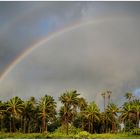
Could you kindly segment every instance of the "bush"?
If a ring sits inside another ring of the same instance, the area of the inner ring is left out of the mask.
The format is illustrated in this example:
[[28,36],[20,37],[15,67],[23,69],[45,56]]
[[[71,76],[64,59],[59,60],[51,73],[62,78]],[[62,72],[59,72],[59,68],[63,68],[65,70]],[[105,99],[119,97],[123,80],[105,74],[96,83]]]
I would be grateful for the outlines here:
[[140,135],[140,128],[136,128],[131,131],[133,135]]
[[88,139],[86,138],[91,138],[91,134],[86,131],[83,131],[79,132],[76,136],[75,134],[75,138],[83,138]]
[[[68,133],[71,134],[78,134],[80,131],[80,129],[73,126],[69,126],[69,130]],[[66,128],[61,126],[60,128],[59,126],[58,130],[57,128],[54,133],[61,133],[66,134]]]

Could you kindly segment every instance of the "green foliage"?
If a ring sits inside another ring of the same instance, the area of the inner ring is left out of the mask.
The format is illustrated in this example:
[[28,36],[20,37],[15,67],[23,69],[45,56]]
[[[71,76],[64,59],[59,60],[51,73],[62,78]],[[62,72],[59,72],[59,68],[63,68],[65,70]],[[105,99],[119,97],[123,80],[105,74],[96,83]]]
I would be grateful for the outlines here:
[[[6,102],[0,102],[0,129],[1,137],[14,138],[47,138],[45,137],[54,138],[127,138],[131,133],[135,136],[139,136],[139,129],[133,129],[136,127],[138,128],[140,117],[140,99],[130,98],[132,94],[127,94],[128,100],[122,105],[121,110],[114,104],[109,101],[104,112],[101,112],[98,105],[94,101],[89,104],[84,98],[79,96],[80,94],[75,90],[73,91],[67,91],[60,96],[59,99],[62,105],[57,113],[56,110],[56,103],[53,97],[48,95],[43,96],[37,101],[33,96],[28,100],[24,101],[17,96],[13,98]],[[124,134],[118,134],[116,136],[108,133],[117,133],[119,130],[119,126],[120,122],[124,124]],[[111,94],[107,94],[108,100],[110,99]],[[41,134],[41,132],[45,132],[45,134]],[[10,134],[9,132],[16,132]],[[104,94],[101,96],[106,97]],[[26,135],[22,134],[26,132]],[[99,132],[100,134],[94,134]],[[102,133],[107,133],[103,135]]]
[[[78,134],[80,131],[80,129],[73,126],[70,126],[69,129],[69,134]],[[57,129],[56,129],[54,133],[64,133],[65,132],[65,128],[66,127],[62,126],[60,127]]]
[[131,131],[133,135],[140,135],[140,128],[135,128]]
[[72,134],[66,135],[65,133],[57,132],[50,133],[46,134],[42,133],[30,133],[26,134],[20,133],[6,133],[0,132],[0,139],[8,139],[6,138],[11,139],[48,139],[46,138],[53,139],[62,139],[66,138],[73,139],[85,139],[83,138],[89,139],[87,138],[92,139],[96,139],[94,138],[103,139],[121,139],[119,138],[124,139],[140,139],[140,135],[138,135],[135,133],[129,134],[131,133],[124,133],[112,134],[108,133],[102,134],[91,134],[85,131],[83,131],[79,132],[79,133],[75,135],[76,134]]
[[0,133],[0,139],[7,138],[9,138],[16,139],[14,138],[19,139],[25,139],[23,138],[28,139],[37,139],[44,138],[48,138],[50,137],[46,134],[42,133],[43,134],[39,133],[31,133],[27,134],[19,133]]
[[50,124],[48,124],[48,131],[51,132],[55,131],[57,129],[59,129],[57,128],[61,126],[60,122],[61,121],[57,119]]
[[76,138],[80,139],[83,138],[88,139],[86,138],[91,138],[91,134],[86,131],[83,131],[79,132],[76,136],[75,134],[75,138]]
[[135,127],[135,126],[134,122],[130,121],[127,121],[125,125],[125,132],[129,132],[133,130]]

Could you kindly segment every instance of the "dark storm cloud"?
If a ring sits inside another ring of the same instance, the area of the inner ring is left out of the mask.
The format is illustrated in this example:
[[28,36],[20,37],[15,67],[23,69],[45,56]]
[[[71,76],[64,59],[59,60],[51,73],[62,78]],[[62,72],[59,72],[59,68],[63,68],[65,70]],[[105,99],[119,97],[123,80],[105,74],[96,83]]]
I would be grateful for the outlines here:
[[78,89],[83,95],[89,99],[96,99],[99,103],[101,100],[99,93],[104,89],[108,89],[113,90],[113,99],[117,99],[119,100],[127,90],[133,91],[134,89],[139,88],[140,80],[138,76],[140,73],[139,61],[140,27],[139,29],[140,21],[140,2],[0,2],[0,50],[0,71],[4,70],[5,66],[13,60],[22,50],[26,48],[43,37],[48,35],[53,32],[73,24],[75,21],[79,21],[83,22],[92,20],[95,21],[102,20],[107,22],[95,24],[92,26],[75,29],[66,35],[63,35],[49,42],[35,51],[30,55],[15,68],[8,75],[1,83],[0,87],[3,95],[2,96],[9,99],[13,95],[18,94],[25,98],[27,96],[34,95],[38,97],[38,94],[42,95],[47,91],[57,96],[61,95],[59,94],[67,89]]
[[88,25],[83,26],[71,31],[61,35],[53,39],[35,50],[16,66],[7,76],[3,81],[0,88],[4,93],[3,97],[6,98],[10,97],[13,95],[19,95],[25,98],[29,96],[33,95],[37,97],[46,94],[44,93],[52,94],[57,100],[61,93],[68,89],[76,89],[85,97],[89,100],[96,100],[96,102],[101,104],[102,99],[100,94],[103,90],[108,89],[112,90],[113,92],[112,100],[119,104],[125,92],[134,90],[139,87],[140,81],[138,77],[140,73],[139,61],[140,57],[139,54],[140,34],[139,30],[140,20],[135,18],[119,19],[120,18],[112,20],[113,19],[106,19],[99,22]]

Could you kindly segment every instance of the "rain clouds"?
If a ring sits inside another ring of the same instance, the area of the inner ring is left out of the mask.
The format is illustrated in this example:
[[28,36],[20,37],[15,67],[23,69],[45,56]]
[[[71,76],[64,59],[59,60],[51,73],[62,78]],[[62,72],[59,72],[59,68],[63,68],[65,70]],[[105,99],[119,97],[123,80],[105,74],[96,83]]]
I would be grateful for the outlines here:
[[[32,13],[32,19],[28,20],[30,16],[28,16],[24,12],[24,20],[17,21],[18,23],[11,25],[12,29],[7,29],[4,34],[0,34],[1,52],[1,69],[17,54],[24,48],[26,48],[36,40],[38,40],[52,32],[56,29],[66,27],[66,25],[73,25],[72,23],[76,21],[84,22],[90,20],[95,21],[95,23],[77,27],[77,28],[54,38],[36,49],[17,65],[11,71],[0,84],[1,95],[4,99],[8,99],[15,95],[17,95],[23,98],[27,98],[31,96],[39,97],[45,94],[50,94],[58,100],[58,96],[66,90],[72,89],[76,89],[86,98],[90,101],[95,100],[98,104],[102,105],[102,99],[100,93],[104,90],[108,89],[113,91],[112,100],[119,104],[125,92],[130,91],[134,91],[135,89],[139,89],[140,83],[140,68],[139,64],[140,56],[139,54],[140,50],[139,43],[140,45],[140,22],[139,18],[140,10],[139,12],[140,6],[139,2],[82,2],[71,2],[67,3],[65,2],[61,5],[57,2],[52,2],[47,10],[43,8]],[[24,2],[23,5],[27,5]],[[9,60],[7,54],[9,54]],[[19,39],[16,38],[17,35]]]

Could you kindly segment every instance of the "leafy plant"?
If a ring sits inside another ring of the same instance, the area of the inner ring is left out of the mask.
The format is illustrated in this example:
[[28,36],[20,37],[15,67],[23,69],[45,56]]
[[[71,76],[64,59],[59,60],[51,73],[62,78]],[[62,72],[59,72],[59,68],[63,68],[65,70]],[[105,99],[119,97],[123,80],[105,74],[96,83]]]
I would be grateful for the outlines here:
[[136,128],[131,131],[133,135],[140,135],[140,128]]
[[75,137],[76,138],[83,138],[88,139],[86,138],[91,138],[91,134],[86,131],[82,131],[78,133]]

